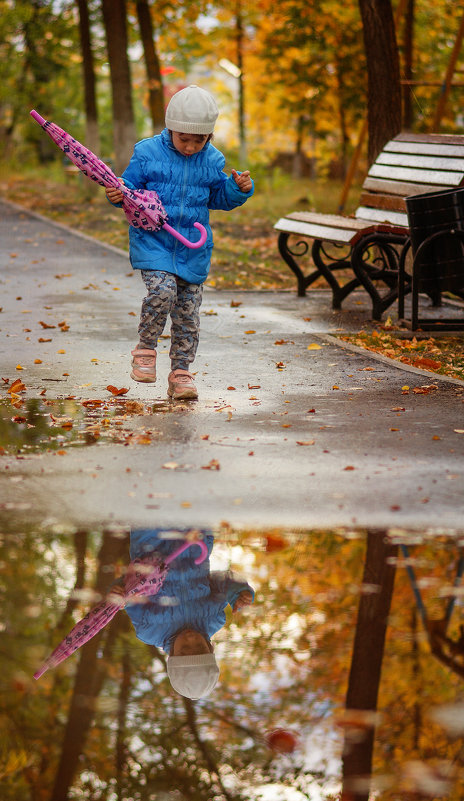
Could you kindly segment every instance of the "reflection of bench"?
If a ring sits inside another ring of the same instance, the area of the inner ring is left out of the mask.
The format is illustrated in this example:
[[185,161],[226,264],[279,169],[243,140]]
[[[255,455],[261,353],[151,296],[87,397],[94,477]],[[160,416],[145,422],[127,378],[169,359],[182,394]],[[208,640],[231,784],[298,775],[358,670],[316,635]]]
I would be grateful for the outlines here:
[[[461,186],[464,182],[464,136],[402,133],[389,142],[371,167],[363,184],[359,206],[353,216],[336,215],[306,212],[294,212],[277,221],[274,227],[279,233],[278,244],[280,253],[298,279],[298,296],[304,296],[306,290],[319,276],[323,276],[332,288],[333,308],[340,308],[343,300],[355,288],[362,285],[371,296],[373,319],[380,319],[382,314],[398,297],[398,270],[400,253],[409,236],[405,197]],[[313,240],[311,255],[314,269],[305,276],[296,260],[305,257],[309,250],[308,239]],[[337,280],[336,272],[348,268],[355,274],[343,285]]]

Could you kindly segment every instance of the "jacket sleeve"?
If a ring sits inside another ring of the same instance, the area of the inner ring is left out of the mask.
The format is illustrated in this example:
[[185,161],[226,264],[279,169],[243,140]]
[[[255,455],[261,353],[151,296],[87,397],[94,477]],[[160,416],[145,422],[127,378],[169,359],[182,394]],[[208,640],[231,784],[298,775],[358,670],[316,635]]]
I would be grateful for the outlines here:
[[221,171],[218,176],[218,180],[210,187],[210,198],[208,204],[208,209],[214,209],[231,210],[244,204],[248,198],[252,196],[254,192],[254,184],[249,192],[245,193],[240,190],[232,176],[227,177],[225,173]]
[[234,577],[232,572],[215,571],[210,574],[210,584],[212,594],[223,597],[226,602],[232,607],[242,591],[247,591],[251,593],[253,602],[255,595],[253,588],[244,580]]

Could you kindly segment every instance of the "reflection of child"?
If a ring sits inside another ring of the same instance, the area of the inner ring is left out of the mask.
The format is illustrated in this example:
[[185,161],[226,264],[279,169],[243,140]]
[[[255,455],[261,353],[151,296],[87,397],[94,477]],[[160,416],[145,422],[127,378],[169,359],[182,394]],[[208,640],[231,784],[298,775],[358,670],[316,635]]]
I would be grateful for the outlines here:
[[[175,399],[197,397],[197,391],[189,368],[195,358],[199,337],[199,312],[202,296],[202,286],[208,275],[213,245],[209,216],[209,209],[231,210],[243,204],[253,193],[253,183],[248,170],[239,173],[234,169],[229,177],[224,172],[225,157],[210,143],[218,114],[216,102],[210,93],[192,84],[173,95],[166,111],[166,127],[159,135],[143,140],[136,145],[132,158],[121,179],[130,188],[158,191],[168,214],[169,223],[191,241],[198,240],[198,233],[194,226],[195,221],[203,224],[208,232],[206,244],[198,249],[188,249],[163,229],[155,233],[130,227],[130,257],[132,266],[140,271],[148,292],[142,304],[139,328],[139,341],[132,353],[132,379],[141,382],[154,382],[156,378],[156,348],[167,319],[171,316],[171,371],[168,377],[168,395]],[[118,188],[106,189],[107,198],[114,204],[119,205],[124,197]]]
[[[234,613],[253,602],[255,593],[248,584],[233,577],[230,572],[210,572],[209,558],[215,540],[210,534],[203,537],[208,550],[208,557],[201,565],[195,565],[195,548],[190,548],[172,562],[162,588],[158,594],[142,604],[127,604],[126,610],[133,624],[138,638],[147,643],[161,648],[168,654],[167,669],[172,686],[179,694],[196,700],[210,694],[216,685],[219,673],[211,638],[226,623],[225,608],[230,605]],[[154,551],[165,557],[179,547],[179,540],[160,539],[158,531],[152,529],[131,531],[130,559],[139,558]]]

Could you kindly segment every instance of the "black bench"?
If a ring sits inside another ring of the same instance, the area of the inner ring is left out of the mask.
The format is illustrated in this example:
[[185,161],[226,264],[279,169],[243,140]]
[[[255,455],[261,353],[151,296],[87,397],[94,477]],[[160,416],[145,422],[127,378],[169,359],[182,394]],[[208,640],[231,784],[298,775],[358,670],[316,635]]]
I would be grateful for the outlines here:
[[[321,275],[325,278],[332,290],[334,308],[340,308],[343,300],[357,287],[363,286],[372,298],[372,319],[380,320],[383,312],[398,298],[398,273],[401,256],[409,239],[408,219],[405,198],[414,195],[458,187],[464,185],[464,136],[403,133],[389,141],[369,170],[361,191],[360,204],[353,216],[296,211],[278,220],[274,227],[279,233],[278,242],[279,252],[296,276],[299,296],[304,296],[307,288]],[[336,272],[348,268],[355,275],[343,285],[338,282]],[[304,260],[311,248],[308,240],[312,240],[310,265],[311,271],[305,275],[297,260]]]

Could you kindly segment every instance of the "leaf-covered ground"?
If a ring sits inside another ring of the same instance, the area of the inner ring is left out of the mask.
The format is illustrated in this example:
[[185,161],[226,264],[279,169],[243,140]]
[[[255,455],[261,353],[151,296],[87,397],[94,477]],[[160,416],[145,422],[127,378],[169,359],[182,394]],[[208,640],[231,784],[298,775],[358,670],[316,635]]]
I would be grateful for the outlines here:
[[358,346],[378,353],[406,364],[442,375],[464,380],[464,336],[446,336],[422,338],[420,337],[404,338],[398,330],[388,330],[386,327],[378,330],[368,331],[363,330],[354,335],[345,335],[340,338]]

